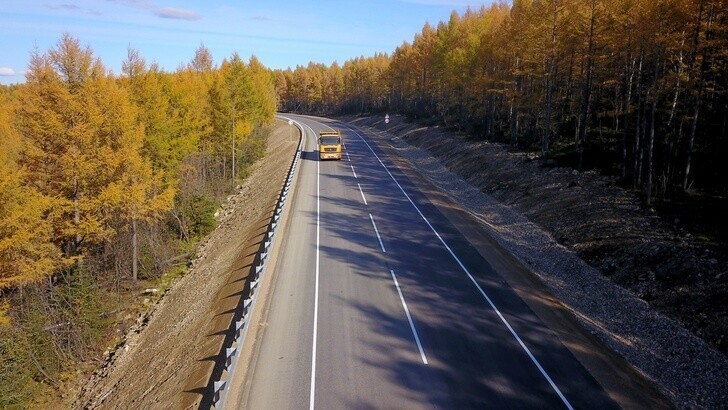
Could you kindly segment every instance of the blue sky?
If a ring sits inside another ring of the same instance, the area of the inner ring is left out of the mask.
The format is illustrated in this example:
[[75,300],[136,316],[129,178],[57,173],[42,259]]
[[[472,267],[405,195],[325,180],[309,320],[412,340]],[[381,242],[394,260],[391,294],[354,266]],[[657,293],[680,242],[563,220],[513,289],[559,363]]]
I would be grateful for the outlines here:
[[23,82],[30,54],[35,49],[45,52],[54,46],[65,31],[79,39],[83,45],[89,45],[107,67],[118,74],[129,47],[136,49],[149,62],[156,61],[165,70],[172,71],[191,60],[200,43],[210,48],[216,64],[236,51],[244,58],[255,55],[269,68],[284,68],[305,65],[310,61],[330,64],[334,61],[341,63],[355,57],[372,55],[376,52],[391,52],[404,41],[411,41],[427,20],[434,25],[440,21],[446,21],[453,10],[464,12],[468,6],[478,9],[484,2],[465,0],[326,0],[309,1],[281,0],[277,1],[225,0],[189,1],[169,0],[0,0],[0,84]]

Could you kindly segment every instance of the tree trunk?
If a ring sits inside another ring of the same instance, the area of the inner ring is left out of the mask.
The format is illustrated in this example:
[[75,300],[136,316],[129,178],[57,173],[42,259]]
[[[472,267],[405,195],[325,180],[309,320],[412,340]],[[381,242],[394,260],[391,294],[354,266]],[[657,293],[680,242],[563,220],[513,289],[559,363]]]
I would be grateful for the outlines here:
[[[702,101],[702,93],[704,85],[704,80],[708,65],[708,49],[706,46],[703,50],[700,72],[698,82],[698,87],[694,104],[693,120],[691,126],[691,130],[686,155],[686,161],[685,170],[683,175],[682,188],[683,192],[687,191],[689,184],[689,179],[692,162],[692,156],[693,152],[698,120],[699,120],[700,105]],[[701,3],[700,9],[698,14],[698,18],[696,32],[694,40],[694,48],[697,55],[697,50],[699,39],[699,28],[702,17],[703,7],[703,3]],[[710,39],[710,29],[714,13],[714,8],[711,8],[708,17],[706,31],[706,40]]]
[[680,92],[681,82],[681,78],[683,74],[683,50],[685,39],[685,33],[683,30],[679,54],[676,86],[675,93],[671,106],[669,118],[667,124],[668,128],[670,126],[674,118],[675,113]]
[[579,156],[578,169],[582,170],[583,166],[584,147],[588,126],[591,101],[591,88],[593,72],[593,63],[594,37],[594,33],[596,14],[596,2],[593,0],[591,6],[591,13],[589,34],[586,67],[586,78],[583,89],[583,94],[581,118],[579,122],[579,136],[578,140]]
[[[623,182],[626,181],[628,161],[628,123],[627,119],[630,111],[632,84],[634,76],[634,67],[635,63],[633,60],[630,64],[631,56],[628,56],[625,62],[625,74],[629,73],[629,74],[626,86],[626,91],[624,94],[623,111],[624,115],[623,136],[622,151],[622,155],[621,178]],[[632,66],[630,67],[626,67],[630,65]]]
[[74,213],[73,217],[74,227],[76,229],[76,233],[70,250],[68,255],[74,256],[78,255],[80,251],[80,246],[82,239],[81,234],[79,230],[80,222],[81,217],[80,212],[79,190],[78,177],[74,175],[73,180],[73,203]]
[[551,129],[551,115],[552,105],[553,83],[555,74],[556,56],[557,23],[558,17],[558,0],[553,0],[553,14],[552,37],[552,43],[550,56],[549,71],[547,81],[546,109],[544,131],[542,143],[542,157],[544,162],[548,161]]
[[647,150],[647,178],[645,202],[647,206],[651,205],[653,185],[653,162],[654,150],[655,128],[655,119],[657,112],[658,90],[659,67],[660,63],[660,57],[658,56],[655,61],[653,86],[652,105],[651,109],[652,111],[650,127],[650,131]]
[[686,154],[686,162],[684,174],[682,184],[682,191],[686,192],[688,188],[689,177],[692,163],[692,155],[694,147],[694,143],[696,132],[699,115],[700,106],[698,101],[696,102],[694,107],[693,120],[691,125],[691,129],[690,136],[688,142],[688,148]]
[[138,280],[138,239],[137,224],[137,220],[133,218],[132,223],[132,277],[135,282]]
[[236,168],[235,143],[235,114],[233,114],[232,123],[232,139],[231,162],[232,162],[231,169],[231,177],[233,191],[235,189],[236,171],[235,166]]
[[637,94],[637,118],[635,130],[635,136],[633,158],[633,188],[637,188],[641,183],[641,159],[642,155],[641,144],[641,137],[643,128],[643,104],[642,97],[643,93],[642,88],[642,69],[643,65],[644,51],[640,51],[640,59],[638,69],[638,74],[636,90]]
[[647,101],[648,95],[646,90],[645,93],[645,101],[642,105],[642,111],[641,115],[642,121],[640,134],[640,138],[638,142],[639,148],[639,154],[637,164],[637,182],[638,186],[643,186],[643,182],[644,172],[643,168],[644,166],[644,155],[646,147],[645,148],[646,142],[644,141],[647,137],[648,129],[647,121],[648,113]]

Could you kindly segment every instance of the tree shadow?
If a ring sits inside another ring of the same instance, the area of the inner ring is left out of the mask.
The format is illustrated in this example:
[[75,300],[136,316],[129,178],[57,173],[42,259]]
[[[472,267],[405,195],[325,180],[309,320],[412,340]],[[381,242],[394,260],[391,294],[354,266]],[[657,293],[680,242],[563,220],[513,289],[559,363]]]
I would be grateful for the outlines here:
[[319,161],[319,152],[317,151],[303,151],[302,149],[301,154],[301,158],[302,160],[313,161]]

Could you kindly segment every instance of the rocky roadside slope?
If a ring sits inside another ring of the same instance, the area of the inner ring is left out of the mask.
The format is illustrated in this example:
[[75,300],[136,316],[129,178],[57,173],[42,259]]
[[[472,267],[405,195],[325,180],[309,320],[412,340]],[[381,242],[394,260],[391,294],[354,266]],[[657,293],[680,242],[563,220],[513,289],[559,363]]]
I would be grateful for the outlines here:
[[190,272],[176,281],[162,299],[141,316],[116,349],[108,354],[106,362],[91,378],[80,392],[72,406],[76,408],[116,408],[120,409],[177,408],[197,408],[206,398],[208,382],[232,316],[231,307],[234,308],[245,284],[244,277],[251,264],[260,239],[272,210],[299,141],[290,137],[288,123],[279,120],[269,136],[265,157],[252,166],[250,174],[235,195],[230,196],[219,218],[219,226],[199,248]]
[[722,408],[728,401],[728,358],[718,348],[726,351],[728,283],[728,258],[722,253],[706,248],[683,230],[665,223],[653,212],[642,209],[636,196],[616,186],[614,179],[564,168],[543,168],[535,158],[524,153],[511,152],[507,146],[472,140],[439,127],[411,123],[393,115],[388,125],[381,117],[347,118],[343,120],[377,132],[381,141],[391,146],[423,175],[479,219],[487,232],[534,271],[594,335],[598,336],[648,378],[680,408]]

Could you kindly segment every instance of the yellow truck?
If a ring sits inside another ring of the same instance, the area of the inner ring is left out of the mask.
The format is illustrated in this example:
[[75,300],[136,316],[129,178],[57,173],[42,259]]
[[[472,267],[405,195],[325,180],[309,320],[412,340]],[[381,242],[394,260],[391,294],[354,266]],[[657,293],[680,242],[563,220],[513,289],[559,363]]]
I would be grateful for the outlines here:
[[342,156],[342,140],[339,130],[333,131],[321,131],[318,143],[319,153],[319,157],[321,160],[328,159],[332,159],[341,160]]

